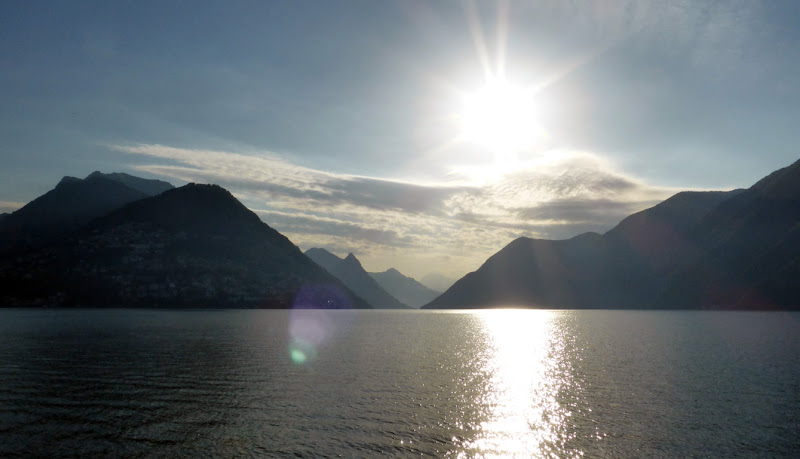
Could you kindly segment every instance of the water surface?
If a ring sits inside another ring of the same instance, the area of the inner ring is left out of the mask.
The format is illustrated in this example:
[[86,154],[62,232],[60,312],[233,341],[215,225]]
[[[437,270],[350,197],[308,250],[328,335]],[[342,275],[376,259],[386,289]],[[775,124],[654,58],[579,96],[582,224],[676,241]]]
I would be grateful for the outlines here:
[[0,310],[0,456],[25,455],[309,456],[314,455],[353,457],[394,455],[558,457],[599,456],[793,456],[800,448],[800,317],[795,313],[504,310],[472,312],[398,311],[312,311]]

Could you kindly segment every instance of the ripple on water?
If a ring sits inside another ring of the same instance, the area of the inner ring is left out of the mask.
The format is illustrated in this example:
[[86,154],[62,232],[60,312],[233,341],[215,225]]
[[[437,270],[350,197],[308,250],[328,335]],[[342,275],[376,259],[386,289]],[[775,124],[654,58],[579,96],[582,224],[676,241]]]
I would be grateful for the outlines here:
[[[135,455],[231,456],[236,455],[290,456],[295,455],[389,456],[428,455],[451,457],[492,456],[656,456],[660,455],[789,456],[800,448],[796,428],[800,411],[800,337],[797,314],[605,311],[528,311],[510,310],[475,312],[369,311],[38,311],[2,310],[0,322],[0,456]],[[291,351],[303,345],[305,360],[292,359]]]

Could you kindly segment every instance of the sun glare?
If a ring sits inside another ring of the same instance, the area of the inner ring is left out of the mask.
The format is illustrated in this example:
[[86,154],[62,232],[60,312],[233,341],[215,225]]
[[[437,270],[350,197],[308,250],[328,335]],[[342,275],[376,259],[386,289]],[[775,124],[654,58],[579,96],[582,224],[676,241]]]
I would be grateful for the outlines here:
[[497,309],[478,312],[491,345],[492,357],[487,363],[487,369],[492,375],[492,417],[481,426],[481,435],[466,447],[498,457],[555,457],[557,452],[569,452],[571,456],[578,452],[568,450],[565,442],[571,438],[568,432],[568,409],[558,402],[559,395],[573,382],[568,377],[553,371],[565,356],[557,323],[559,312],[536,310]]
[[532,146],[537,129],[536,124],[536,105],[531,91],[511,84],[503,78],[493,78],[479,91],[464,95],[461,119],[461,136],[464,140],[473,142],[491,150],[496,154],[511,154]]

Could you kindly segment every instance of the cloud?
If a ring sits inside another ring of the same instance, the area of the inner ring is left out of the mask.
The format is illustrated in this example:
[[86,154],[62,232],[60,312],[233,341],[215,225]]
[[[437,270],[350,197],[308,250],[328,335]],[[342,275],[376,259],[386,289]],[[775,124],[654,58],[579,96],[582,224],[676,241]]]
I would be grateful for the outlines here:
[[418,184],[363,177],[351,177],[334,179],[326,184],[331,191],[331,197],[339,203],[354,203],[358,205],[375,209],[392,209],[415,213],[438,213],[442,202],[452,195],[464,193],[468,194],[474,191],[469,187],[439,186]]
[[560,200],[542,203],[532,207],[518,209],[517,214],[521,220],[553,221],[569,222],[573,224],[596,224],[608,227],[620,221],[621,218],[644,208],[650,207],[656,203],[652,201],[641,201],[627,202],[604,199],[564,199]]
[[208,150],[185,149],[159,145],[117,146],[113,149],[153,159],[152,164],[136,165],[137,169],[169,178],[190,182],[216,183],[229,189],[264,220],[303,248],[322,246],[339,253],[354,252],[373,269],[395,267],[418,277],[433,270],[457,277],[472,269],[513,239],[520,236],[564,238],[586,231],[605,231],[629,214],[654,204],[677,191],[648,185],[621,172],[611,163],[592,153],[554,152],[514,164],[494,179],[483,183],[465,173],[459,182],[437,183],[414,182],[334,173],[297,165],[270,153],[249,154]]
[[403,237],[396,230],[375,228],[346,221],[314,215],[298,213],[291,213],[258,209],[253,209],[263,220],[293,234],[316,235],[324,235],[351,238],[377,244],[383,244],[398,247],[411,247],[412,239],[408,237]]

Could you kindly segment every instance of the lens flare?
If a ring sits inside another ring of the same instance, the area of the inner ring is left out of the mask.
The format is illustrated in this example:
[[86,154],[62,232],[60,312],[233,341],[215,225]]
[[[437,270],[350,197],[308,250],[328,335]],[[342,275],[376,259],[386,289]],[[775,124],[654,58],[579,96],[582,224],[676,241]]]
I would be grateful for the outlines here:
[[[318,357],[321,351],[329,342],[348,329],[351,322],[353,313],[348,310],[308,309],[316,304],[318,308],[321,301],[329,301],[325,298],[333,298],[339,304],[345,304],[346,298],[339,290],[331,286],[325,286],[324,290],[318,286],[315,288],[301,289],[295,301],[296,307],[289,312],[287,354],[293,363],[299,365],[308,365],[313,363]],[[326,292],[320,296],[320,291]]]
[[305,352],[298,348],[294,347],[294,345],[290,345],[290,352],[289,350],[291,360],[296,364],[301,364],[305,363],[308,359],[308,357]]

